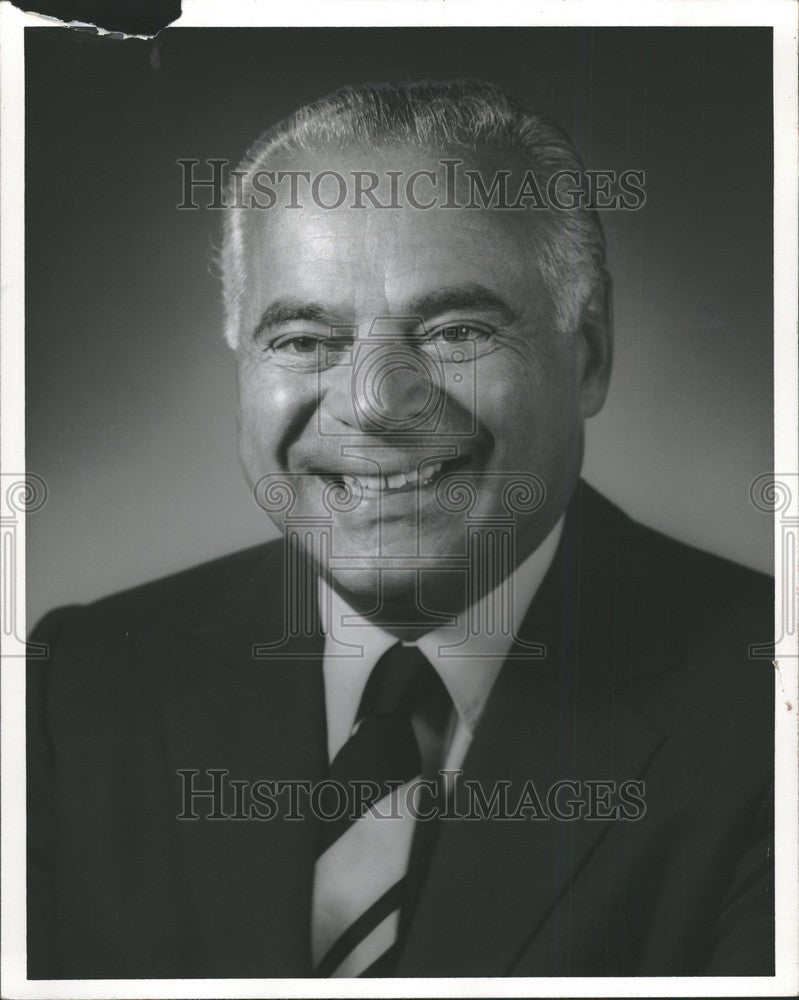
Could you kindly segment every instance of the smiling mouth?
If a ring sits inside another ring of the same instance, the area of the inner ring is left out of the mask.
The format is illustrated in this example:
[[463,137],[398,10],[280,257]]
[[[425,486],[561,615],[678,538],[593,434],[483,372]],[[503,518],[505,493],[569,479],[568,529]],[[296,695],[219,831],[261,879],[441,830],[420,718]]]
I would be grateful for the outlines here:
[[361,493],[366,500],[372,497],[395,495],[433,486],[443,476],[466,466],[471,460],[471,456],[462,456],[450,459],[424,460],[418,466],[384,476],[328,472],[318,473],[324,481],[352,491]]

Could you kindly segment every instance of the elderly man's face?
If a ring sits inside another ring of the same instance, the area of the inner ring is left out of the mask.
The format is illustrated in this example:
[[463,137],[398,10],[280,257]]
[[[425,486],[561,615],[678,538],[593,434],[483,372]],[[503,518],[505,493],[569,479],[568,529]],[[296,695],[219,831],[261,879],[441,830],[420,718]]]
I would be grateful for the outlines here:
[[[264,499],[274,478],[289,478],[297,495],[292,509],[271,512],[276,522],[303,517],[330,517],[332,579],[351,599],[373,605],[380,577],[384,602],[399,608],[413,602],[418,568],[428,569],[426,592],[444,608],[456,574],[463,575],[467,522],[513,516],[518,562],[540,542],[562,512],[581,465],[583,419],[602,406],[610,365],[603,302],[590,308],[581,327],[569,336],[555,330],[552,305],[537,268],[531,239],[536,213],[524,211],[354,208],[321,209],[307,197],[302,208],[247,212],[245,252],[248,270],[237,359],[241,458],[248,479]],[[436,159],[406,154],[367,161],[355,153],[336,162],[336,170],[438,169]],[[509,511],[508,488],[512,482],[533,483],[542,481],[547,497],[534,512]],[[456,479],[474,487],[470,504],[458,504],[466,495],[445,488]],[[330,163],[305,160],[297,169],[330,170]],[[353,501],[337,503],[349,490]]]

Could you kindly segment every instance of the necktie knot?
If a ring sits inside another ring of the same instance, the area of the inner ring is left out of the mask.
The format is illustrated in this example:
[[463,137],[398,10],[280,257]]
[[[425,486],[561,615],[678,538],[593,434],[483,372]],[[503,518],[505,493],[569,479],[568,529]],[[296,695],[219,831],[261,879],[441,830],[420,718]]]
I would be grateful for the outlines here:
[[363,693],[357,715],[356,722],[371,717],[409,717],[417,708],[425,703],[443,684],[435,670],[421,651],[415,646],[406,646],[398,642],[386,651],[372,670]]

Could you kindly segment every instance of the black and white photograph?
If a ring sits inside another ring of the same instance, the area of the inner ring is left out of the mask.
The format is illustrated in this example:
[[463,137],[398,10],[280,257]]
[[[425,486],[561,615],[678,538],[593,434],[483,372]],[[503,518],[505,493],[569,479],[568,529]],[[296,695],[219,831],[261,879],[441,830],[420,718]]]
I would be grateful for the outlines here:
[[296,11],[185,1],[181,17],[139,29],[46,11],[2,11],[3,535],[3,995],[32,997],[796,995],[796,761],[799,478],[796,471],[796,10],[790,3],[643,5],[628,24],[608,5],[549,4],[525,13],[505,5],[298,3]]

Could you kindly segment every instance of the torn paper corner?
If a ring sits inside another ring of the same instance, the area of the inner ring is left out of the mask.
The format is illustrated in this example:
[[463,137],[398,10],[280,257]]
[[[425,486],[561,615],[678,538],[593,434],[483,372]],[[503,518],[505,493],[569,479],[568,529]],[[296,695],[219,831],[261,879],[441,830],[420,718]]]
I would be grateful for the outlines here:
[[77,7],[85,9],[88,5],[64,3],[58,13],[54,12],[57,6],[51,2],[42,2],[37,4],[34,0],[9,0],[13,5],[26,14],[30,20],[43,26],[58,26],[99,35],[104,35],[123,40],[132,39],[147,41],[155,39],[162,30],[178,21],[182,13],[180,2],[165,3],[164,7],[169,9],[169,14],[157,20],[151,16],[147,18],[138,15],[134,12],[115,14],[107,8],[98,11],[105,25],[70,17]]

